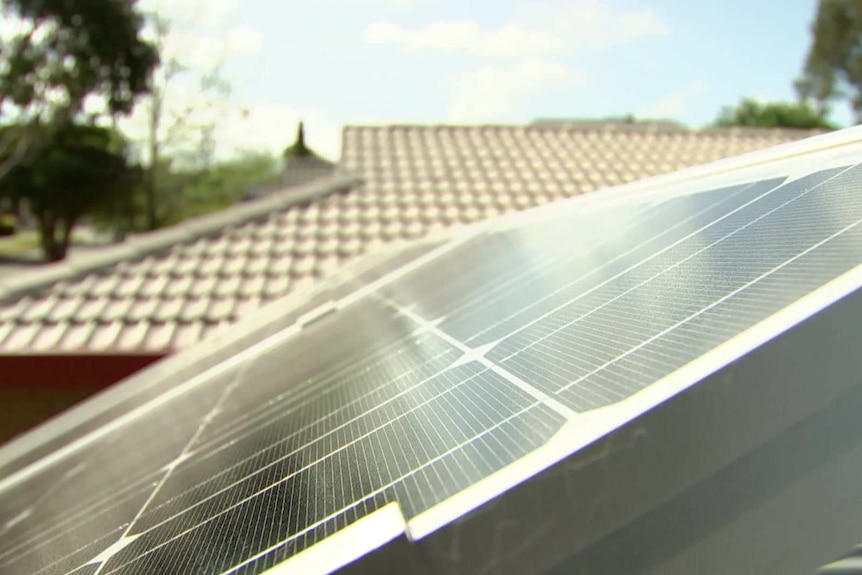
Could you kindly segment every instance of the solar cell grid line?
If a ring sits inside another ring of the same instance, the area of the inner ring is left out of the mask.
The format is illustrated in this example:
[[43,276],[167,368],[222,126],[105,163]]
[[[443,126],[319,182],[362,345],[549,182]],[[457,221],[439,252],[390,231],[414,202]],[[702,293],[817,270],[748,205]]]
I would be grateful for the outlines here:
[[[446,308],[445,315],[456,317],[467,308],[483,307],[496,300],[500,292],[506,293],[514,285],[524,282],[530,282],[537,269],[555,269],[569,264],[572,256],[567,250],[543,250],[540,254],[532,254],[533,266],[529,267],[508,265],[506,269],[507,273],[497,275],[493,286],[487,286],[483,302],[467,301],[459,304],[460,298],[456,297],[451,300]],[[655,209],[656,205],[645,201],[643,206],[639,206],[633,209],[630,219],[622,226],[625,230],[636,224],[638,218],[647,217],[650,209]],[[491,242],[504,239],[504,234],[494,234],[484,236],[472,243],[483,242]],[[531,227],[536,231],[542,230],[540,224],[536,224]],[[521,235],[527,235],[532,230],[520,229]],[[494,256],[499,258],[501,253],[508,255],[505,251],[501,250]],[[568,222],[568,226],[575,226],[578,222]],[[602,242],[606,234],[596,239]],[[453,256],[457,258],[458,254],[454,252]],[[438,282],[435,287],[440,287]],[[501,259],[506,262],[505,257]],[[564,241],[565,237],[559,240]]]
[[[665,239],[663,234],[659,234],[655,239],[666,240],[663,246],[660,242],[656,251],[651,250],[644,254],[631,253],[633,257],[619,260],[612,260],[607,266],[603,266],[600,270],[607,273],[596,278],[597,283],[587,284],[585,293],[568,294],[564,292],[552,301],[555,305],[530,319],[526,324],[515,324],[514,328],[502,335],[510,335],[514,329],[527,329],[532,324],[551,316],[562,308],[576,300],[574,296],[583,297],[599,290],[604,290],[613,281],[636,269],[652,262],[657,258],[674,259],[672,254],[669,258],[668,253],[673,254],[679,252],[679,247],[694,238],[705,230],[731,216],[742,208],[759,198],[741,196],[743,200],[748,200],[741,206],[718,206],[722,208],[736,208],[729,210],[721,209],[714,212],[708,210],[700,213],[685,223],[694,222],[694,226],[679,228],[679,235],[670,235]],[[504,315],[503,322],[511,321],[509,316]],[[578,284],[583,278],[577,278],[572,284]],[[592,254],[591,259],[601,259]]]
[[[397,463],[402,460],[406,452],[402,451],[402,458],[392,458],[392,450],[397,453],[397,449],[403,450],[405,446],[400,438],[409,433],[416,426],[403,427],[399,430],[403,433],[389,435],[383,434],[382,438],[380,432],[373,432],[367,436],[367,441],[375,440],[368,445],[378,452],[372,459],[374,461],[382,461],[388,466],[390,461]],[[394,469],[387,467],[386,469],[378,468],[385,473],[381,476],[388,481],[387,486],[391,487],[397,483],[396,479],[399,477],[408,477],[412,471],[404,468]],[[430,462],[438,461],[440,457],[439,452],[447,446],[444,445],[437,451],[438,455]],[[480,396],[482,401],[488,402],[487,392]],[[458,483],[454,483],[449,487],[452,489],[458,489]],[[477,435],[480,435],[487,432],[487,430],[480,430]],[[518,413],[530,407],[522,407]],[[245,503],[253,501],[253,497],[248,499]],[[474,427],[471,431],[475,432],[479,427]],[[190,531],[188,529],[185,533],[181,533],[180,536],[184,535]],[[527,401],[528,397],[524,396],[523,402]],[[427,410],[431,412],[437,412],[436,408],[433,410]],[[516,406],[511,406],[510,410],[514,410]],[[378,423],[387,423],[381,419]],[[427,461],[423,466],[429,465]],[[498,379],[496,385],[500,384]],[[472,391],[472,387],[467,389]],[[468,441],[470,436],[466,436]],[[473,400],[476,401],[476,395]],[[315,469],[314,466],[309,469]],[[387,425],[391,425],[391,421]],[[400,447],[396,446],[400,443]],[[409,506],[409,502],[405,505]],[[161,541],[165,541],[161,537]],[[381,491],[378,488],[377,492]],[[160,545],[166,544],[164,542]],[[192,527],[191,530],[196,528]],[[462,417],[461,421],[464,421]]]
[[[218,491],[204,490],[190,489],[188,498],[192,503],[185,503],[179,500],[180,511],[173,513],[159,509],[157,517],[164,521],[155,524],[151,521],[145,521],[142,527],[150,529],[176,517],[181,513],[185,513],[194,507],[206,504],[208,500],[219,496],[225,502],[225,491],[250,479],[255,475],[294,457],[305,450],[314,449],[315,453],[322,454],[315,457],[305,465],[311,467],[323,457],[328,457],[362,438],[351,435],[344,436],[340,442],[323,444],[332,434],[313,434],[308,442],[302,443],[291,452],[276,458],[264,458],[265,465],[251,470],[245,470],[237,476],[236,481],[227,487],[218,485]],[[364,434],[368,435],[384,426],[395,422],[440,396],[451,392],[461,385],[468,384],[471,380],[471,376],[458,381],[452,386],[410,407],[406,406],[392,410],[384,417],[379,416],[379,409],[364,415],[356,425],[367,425],[367,421],[376,421],[372,426],[367,426]],[[196,485],[204,488],[212,483],[209,481]],[[189,483],[178,477],[176,481],[181,485]]]
[[[184,398],[184,402],[177,406],[179,414],[191,414],[190,418],[172,419],[169,414],[157,414],[155,421],[168,435],[163,443],[145,442],[140,449],[130,450],[124,439],[141,437],[148,433],[153,422],[137,422],[101,443],[89,446],[76,461],[75,476],[84,481],[62,481],[51,498],[30,503],[33,514],[23,520],[18,531],[25,542],[30,541],[25,547],[20,540],[0,561],[0,568],[16,571],[21,564],[34,559],[49,566],[63,562],[58,556],[74,557],[80,563],[90,560],[94,554],[92,545],[77,543],[77,538],[69,536],[69,531],[58,531],[48,538],[38,536],[34,541],[31,534],[45,521],[35,522],[39,516],[62,516],[68,511],[65,502],[81,501],[78,507],[72,506],[72,510],[84,509],[83,520],[73,524],[73,531],[80,530],[101,543],[108,534],[114,534],[136,514],[151,487],[143,482],[126,497],[114,499],[108,508],[99,513],[92,512],[94,507],[104,500],[104,490],[110,490],[117,483],[135,483],[135,477],[125,470],[143,471],[145,476],[156,477],[163,473],[162,467],[176,456],[179,442],[187,440],[197,415],[210,407],[212,391],[222,391],[223,380],[215,379],[209,387],[196,390]],[[27,490],[29,481],[16,486],[15,491]],[[57,504],[63,505],[63,509],[56,509]]]
[[[766,186],[763,186],[768,189],[775,187],[771,184],[773,184],[773,182],[768,182]],[[609,398],[608,396],[604,396],[606,397],[601,397],[599,401],[604,401],[606,402]],[[754,201],[749,198],[745,198],[749,201],[742,205],[746,205],[752,201]],[[748,188],[755,187],[757,186],[743,186],[743,189]],[[761,191],[761,190],[757,190],[759,194]],[[521,375],[523,376],[524,374],[522,373]],[[598,394],[601,396],[601,393]],[[591,392],[586,392],[589,393]],[[612,397],[614,396],[609,396]]]
[[[378,494],[388,494],[391,499],[397,498],[388,492],[392,487],[431,466],[438,465],[449,457],[457,456],[462,450],[469,450],[478,442],[484,441],[488,437],[498,437],[493,431],[501,429],[510,436],[515,428],[524,435],[535,429],[549,430],[548,423],[553,420],[554,413],[548,410],[540,416],[535,415],[534,411],[544,408],[538,403],[520,412],[510,416],[503,422],[496,424],[495,428],[484,431],[471,442],[466,442],[435,458],[418,469],[412,470],[410,474],[397,478],[371,494],[365,496],[364,501],[372,501]],[[294,536],[266,549],[237,566],[222,571],[220,575],[230,575],[236,573],[258,573],[267,566],[279,562],[301,550],[314,541],[304,541],[299,545],[290,549],[288,553],[278,553],[298,538]],[[277,555],[274,559],[264,564],[261,570],[245,568],[272,555]],[[489,448],[482,452],[473,454],[467,459],[472,462],[478,460],[483,456],[494,452],[494,448]],[[501,468],[503,461],[495,461],[488,472]],[[534,436],[530,439],[537,447],[539,443]],[[302,535],[313,532],[313,528],[308,528]],[[385,500],[376,503],[375,507],[380,507]],[[511,428],[512,422],[518,422],[517,427]]]
[[411,310],[397,303],[382,295],[376,296],[398,312],[413,321],[422,328],[434,334],[460,349],[464,354],[463,359],[469,361],[478,361],[488,369],[495,371],[515,386],[526,392],[564,417],[568,419],[575,417],[575,413],[542,391],[510,373],[500,370],[498,366],[484,358],[486,350],[482,348],[471,348],[451,337],[428,320],[419,316]]
[[[33,462],[25,469],[15,469],[12,476],[3,481],[2,489],[7,496],[2,505],[13,502],[18,498],[13,496],[39,484],[40,477],[52,476],[53,471],[68,461],[86,457],[94,459],[97,455],[106,459],[102,463],[109,469],[125,465],[126,459],[143,460],[148,450],[153,457],[167,457],[176,442],[181,442],[184,435],[191,432],[184,428],[197,420],[196,410],[201,409],[209,399],[206,392],[198,401],[182,401],[190,394],[198,393],[200,386],[181,385],[178,389],[168,389],[164,397],[147,398],[147,404],[160,405],[169,400],[177,411],[182,413],[182,418],[170,413],[154,414],[155,420],[164,419],[159,424],[150,420],[145,424],[153,428],[171,429],[175,432],[165,436],[163,444],[155,442],[138,445],[139,449],[131,450],[123,448],[126,430],[141,424],[137,415],[146,410],[139,407],[132,409],[132,413],[118,417],[116,424],[112,422],[102,427],[90,430],[88,427],[81,437],[71,440],[70,445],[59,448],[58,452],[45,455],[43,459]],[[102,473],[84,485],[88,488],[105,479],[106,475]],[[207,382],[208,387],[220,385],[219,381]],[[226,365],[221,371],[230,371],[231,367]],[[109,456],[105,454],[111,449],[115,449]],[[84,494],[76,493],[76,498],[81,498]],[[93,466],[93,461],[88,461],[88,467]]]
[[[6,469],[10,475],[0,480],[0,489],[20,483],[25,476],[31,480],[33,475],[49,466],[55,466],[72,453],[79,451],[94,441],[102,441],[108,433],[128,423],[130,419],[151,409],[153,405],[164,403],[183,393],[191,386],[196,386],[201,378],[209,376],[213,368],[229,367],[244,360],[250,350],[244,348],[234,357],[224,359],[223,344],[232,342],[230,337],[221,337],[215,347],[221,351],[215,354],[224,360],[224,364],[217,366],[206,362],[214,360],[200,349],[190,353],[195,359],[194,364],[201,363],[203,373],[195,374],[190,378],[178,377],[183,372],[172,368],[178,365],[171,360],[172,369],[168,369],[164,380],[154,381],[151,377],[142,386],[135,377],[134,385],[136,391],[131,398],[119,401],[112,394],[113,405],[103,410],[105,402],[97,400],[98,412],[90,421],[79,422],[74,435],[61,434],[32,452],[32,457],[16,457]],[[327,285],[322,285],[319,291],[306,297],[288,297],[277,309],[280,316],[277,325],[288,327],[276,336],[267,337],[265,342],[257,342],[271,345],[272,340],[278,341],[296,331],[290,321],[303,321],[308,313],[328,301],[331,293]],[[48,448],[56,445],[56,451],[52,452]],[[257,344],[250,347],[256,350]]]
[[[664,275],[755,224],[765,217],[775,212],[788,203],[809,193],[814,188],[797,187],[800,183],[812,181],[822,184],[839,173],[834,170],[827,170],[780,187],[757,199],[777,195],[779,202],[767,203],[760,201],[744,204],[750,209],[745,211],[736,210],[689,235],[682,241],[673,244],[676,251],[668,250],[642,262],[613,277],[602,286],[607,288],[592,301],[581,302],[585,295],[595,294],[595,290],[577,297],[555,311],[557,315],[539,326],[545,328],[552,320],[558,324],[543,332],[523,334],[527,347],[538,345],[546,338],[578,321],[596,313],[648,283]],[[533,326],[535,322],[526,325],[509,334],[494,351],[496,360],[505,361],[516,353],[523,351],[523,347],[511,338]],[[567,310],[572,310],[573,318],[567,317]],[[758,207],[757,211],[751,210],[751,206]],[[544,320],[550,316],[546,315],[539,319]]]
[[0,567],[11,557],[21,557],[25,553],[38,553],[45,547],[68,535],[69,529],[81,529],[86,522],[94,519],[98,520],[108,514],[117,512],[117,508],[130,507],[135,508],[139,505],[138,501],[143,497],[140,489],[133,490],[129,489],[120,495],[116,495],[108,502],[104,501],[100,507],[84,508],[71,515],[62,517],[58,520],[53,522],[41,532],[35,530],[27,531],[0,556]]
[[[0,534],[6,533],[32,514],[35,509],[34,504],[46,500],[63,487],[64,483],[63,479],[71,479],[74,475],[82,470],[81,457],[80,453],[77,457],[69,458],[57,467],[55,474],[35,477],[25,484],[16,486],[14,490],[9,492],[13,495],[10,501],[4,504],[4,520],[0,525]],[[10,539],[16,536],[17,529],[6,537],[0,537],[0,558],[9,543]]]
[[[675,279],[651,287],[667,270],[645,279],[623,293],[581,315],[577,315],[542,333],[535,334],[534,339],[522,345],[512,341],[495,349],[490,356],[515,373],[532,372],[532,366],[542,365],[542,376],[550,391],[572,382],[582,382],[627,355],[626,346],[620,345],[608,351],[609,359],[586,370],[572,370],[565,368],[565,359],[559,359],[551,366],[532,356],[531,348],[546,349],[546,356],[560,357],[560,349],[571,349],[571,344],[566,342],[565,334],[592,330],[605,331],[607,322],[628,317],[628,333],[641,333],[645,343],[651,343],[658,332],[664,333],[682,325],[699,311],[756,283],[754,273],[765,274],[777,269],[776,265],[760,261],[760,268],[753,266],[742,267],[740,273],[734,273],[733,262],[709,258],[708,252],[730,237],[747,235],[736,239],[753,258],[782,256],[786,261],[792,261],[854,226],[856,221],[829,237],[806,241],[805,230],[793,226],[793,213],[818,222],[817,214],[830,206],[828,195],[838,193],[836,189],[856,191],[857,170],[848,169],[779,203],[775,202],[773,206],[750,221],[668,268],[681,268]],[[782,248],[767,250],[762,257],[755,255],[762,252],[750,248],[760,232],[756,225],[771,226],[768,234]],[[615,388],[620,398],[631,392],[620,383],[604,385],[594,379],[589,382],[590,387]],[[649,315],[652,325],[637,329],[632,320],[633,310]],[[842,207],[841,216],[830,214],[831,222],[837,225],[841,218],[859,211],[859,203]],[[686,281],[687,276],[703,279],[703,273],[708,275],[702,285],[709,288],[698,290],[696,283]],[[656,310],[653,304],[658,296],[665,307]],[[826,232],[816,226],[809,228],[822,237]],[[772,307],[773,311],[780,309],[781,305],[776,301]],[[642,381],[635,390],[649,383],[648,379]],[[682,268],[688,260],[692,260],[692,265]],[[596,407],[581,404],[580,409]],[[703,263],[697,263],[696,257],[700,257]]]
[[[16,498],[22,499],[17,507],[9,506],[8,510],[4,508],[5,517],[3,522],[0,526],[0,562],[10,554],[26,544],[34,534],[26,529],[16,528],[39,511],[41,503],[49,498],[64,485],[65,481],[73,478],[75,474],[82,470],[82,465],[76,460],[70,460],[64,468],[58,472],[57,477],[49,478],[49,481],[40,482],[36,485],[28,485],[27,493],[20,493]],[[32,499],[26,499],[32,494]],[[38,530],[37,535],[42,531]]]
[[[447,313],[442,327],[455,337],[472,345],[482,345],[498,340],[529,321],[537,321],[552,314],[571,300],[578,291],[600,289],[612,278],[673,248],[702,227],[711,225],[774,189],[784,178],[773,178],[753,183],[715,189],[687,196],[672,198],[660,203],[632,228],[605,230],[604,240],[577,250],[568,245],[566,250],[559,250],[560,244],[546,245],[544,251],[566,253],[568,266],[559,277],[548,280],[543,269],[530,262],[512,264],[513,268],[526,270],[523,275],[533,278],[501,293],[499,297],[489,296],[499,284],[495,275],[490,285],[487,278],[461,297],[465,302],[458,313]],[[424,281],[434,281],[430,268]],[[546,282],[556,285],[549,293],[545,287]],[[517,313],[500,313],[500,309],[513,310]],[[481,262],[471,261],[470,265],[481,266]],[[439,312],[426,312],[435,317]],[[624,232],[625,244],[620,244]],[[608,253],[601,253],[604,245]],[[425,306],[420,294],[418,300]]]
[[720,298],[706,307],[681,320],[628,350],[624,354],[586,374],[579,379],[566,384],[559,391],[563,391],[582,382],[595,373],[637,351],[688,322],[756,284],[773,273],[823,245],[860,224],[862,220],[857,220],[822,241],[808,248],[776,267],[771,269]]
[[[404,291],[412,286],[421,301],[437,315],[454,311],[460,302],[462,293],[472,291],[472,287],[481,279],[481,275],[494,275],[497,285],[502,286],[524,279],[525,271],[522,266],[513,266],[511,253],[526,249],[518,239],[505,234],[481,235],[451,251],[449,256],[454,259],[470,258],[479,265],[471,267],[461,267],[442,284],[437,277],[423,275],[422,270],[399,284]],[[555,245],[564,240],[572,241],[571,233],[566,238],[566,232],[574,228],[579,230],[577,241],[587,244],[602,241],[603,231],[595,222],[595,215],[591,218],[573,214],[564,219],[556,218],[537,224],[531,224],[518,231],[519,238],[528,237],[534,242]],[[534,269],[564,265],[570,256],[567,252],[558,250],[531,250],[530,255]],[[612,212],[622,228],[637,217],[645,217],[636,209],[632,207],[620,208],[604,207],[599,213]]]
[[[385,344],[379,351],[370,356],[343,362],[337,368],[325,369],[320,377],[312,378],[301,394],[291,394],[291,402],[290,413],[297,412],[309,403],[320,399],[310,395],[312,391],[324,388],[320,393],[327,394],[337,391],[340,386],[349,384],[350,378],[337,379],[346,372],[361,373],[370,371],[383,362],[389,362],[402,351],[409,340],[408,335]],[[278,402],[283,393],[274,397],[276,403],[271,405],[267,402],[262,408],[249,410],[247,416],[237,421],[228,418],[229,412],[225,412],[225,416],[217,418],[213,433],[202,436],[198,450],[206,449],[214,442],[223,442],[225,437],[238,438],[237,433],[246,428],[254,428],[261,423],[266,424],[274,412],[276,418],[284,416],[283,406]],[[447,356],[453,352],[450,348],[440,348],[440,351],[433,351],[430,357],[418,359],[402,374],[387,381],[385,385],[393,384],[417,370],[429,367],[436,372],[440,367],[438,363],[445,361]],[[429,340],[423,340],[419,345],[424,349],[429,344]],[[340,410],[350,407],[352,403],[338,408]],[[373,388],[367,394],[378,393]],[[363,397],[358,397],[351,401],[360,401]]]
[[[443,326],[459,338],[474,345],[496,341],[527,322],[551,314],[574,297],[573,290],[600,289],[608,279],[674,246],[682,237],[691,232],[690,228],[700,218],[707,218],[710,211],[727,208],[721,204],[753,187],[745,186],[734,194],[733,189],[712,191],[721,193],[721,198],[699,211],[678,214],[672,209],[686,203],[687,197],[669,200],[660,206],[658,222],[646,221],[651,227],[640,230],[630,230],[625,233],[626,246],[614,253],[602,254],[599,246],[589,247],[581,258],[586,265],[577,263],[577,257],[570,259],[570,266],[561,277],[550,279],[558,287],[548,292],[542,287],[534,291],[532,284],[548,282],[542,269],[533,274],[534,281],[525,283],[495,299],[472,297],[463,314],[452,314]],[[609,246],[614,247],[619,241],[619,235],[609,232]],[[517,310],[516,314],[497,313],[500,308]],[[773,187],[770,182],[764,187]],[[555,246],[546,246],[550,251]],[[477,325],[483,326],[477,331]]]
[[[740,292],[730,297],[671,332],[639,349],[636,353],[620,360],[618,364],[630,363],[648,357],[670,357],[672,361],[664,362],[654,376],[658,377],[693,355],[704,353],[746,327],[766,318],[777,309],[790,304],[827,281],[859,265],[858,255],[862,246],[862,226],[853,223],[849,228],[782,267]],[[614,382],[630,381],[629,385],[638,386],[627,374],[618,372],[613,375]],[[830,262],[832,266],[824,267],[824,262]],[[776,277],[784,272],[785,277]]]
[[[440,366],[432,366],[433,370],[428,372],[426,376],[394,394],[381,397],[380,403],[370,403],[364,406],[353,416],[332,428],[315,431],[308,424],[293,432],[282,432],[278,434],[278,440],[269,446],[246,450],[240,445],[238,449],[239,453],[250,452],[252,453],[230,465],[223,465],[218,459],[215,464],[218,470],[204,469],[196,477],[187,478],[184,472],[219,452],[213,449],[204,451],[202,455],[205,459],[197,458],[190,459],[188,463],[176,476],[176,480],[186,493],[203,485],[202,481],[209,482],[216,479],[240,465],[250,460],[259,458],[270,463],[277,460],[267,456],[267,451],[279,444],[289,444],[294,436],[300,433],[308,432],[308,437],[321,439],[346,427],[375,409],[382,407],[419,388],[447,366],[441,362]],[[327,407],[314,411],[327,414],[311,425],[334,417],[355,401],[335,402],[331,408]],[[387,382],[386,386],[397,383],[399,378]],[[285,410],[285,419],[291,415],[292,410]],[[377,393],[385,390],[375,389],[368,393]],[[228,461],[234,461],[234,457],[227,455]],[[233,437],[227,445],[232,445],[235,440]],[[368,397],[367,392],[357,399]],[[300,445],[307,443],[301,440]]]
[[[359,335],[347,334],[340,338],[326,340],[327,332],[313,325],[305,333],[303,338],[294,341],[292,346],[281,352],[284,356],[284,361],[289,363],[292,373],[289,387],[283,387],[284,382],[277,378],[268,377],[264,372],[256,379],[248,379],[254,383],[256,389],[265,386],[271,386],[275,391],[273,395],[281,393],[307,393],[313,389],[320,378],[325,377],[331,372],[358,360],[357,342],[362,340]],[[238,394],[225,414],[233,411],[243,415],[246,409],[255,407],[253,396]],[[356,321],[366,320],[370,311],[362,309],[346,310],[346,314]],[[372,325],[372,329],[385,330],[390,327],[388,318],[382,317],[380,321],[382,325],[379,329]],[[397,339],[386,333],[387,340],[382,345],[397,343]],[[318,361],[309,361],[311,350],[321,357]],[[261,362],[255,361],[250,369],[257,371],[261,370]],[[335,361],[335,365],[330,365],[328,361]]]
[[[177,467],[187,456],[192,446],[200,434],[206,427],[232,390],[241,383],[244,371],[242,367],[237,374],[232,376],[231,381],[213,394],[217,399],[206,406],[205,415],[199,420],[193,433],[177,456],[164,469],[160,477],[150,489],[146,498],[140,505],[132,518],[124,527],[116,542],[110,547],[116,547],[118,552],[134,541],[138,535],[133,532],[137,522],[145,512]],[[108,561],[115,554],[106,552],[101,554],[94,575],[102,573]]]
[[[114,445],[106,443],[69,459],[69,466],[58,470],[51,485],[38,481],[29,481],[18,485],[11,491],[10,496],[3,504],[2,509],[4,517],[13,517],[16,529],[3,537],[0,546],[0,558],[7,554],[7,548],[17,539],[27,537],[28,530],[43,531],[35,525],[37,517],[43,514],[46,506],[50,506],[55,498],[64,498],[69,493],[71,480],[80,475],[85,475],[89,467],[111,461],[117,455],[111,451]],[[76,500],[67,507],[63,510],[72,511],[98,497],[105,491],[111,491],[114,486],[108,474],[102,473],[85,487],[76,490]],[[127,455],[119,461],[127,461],[131,458]]]

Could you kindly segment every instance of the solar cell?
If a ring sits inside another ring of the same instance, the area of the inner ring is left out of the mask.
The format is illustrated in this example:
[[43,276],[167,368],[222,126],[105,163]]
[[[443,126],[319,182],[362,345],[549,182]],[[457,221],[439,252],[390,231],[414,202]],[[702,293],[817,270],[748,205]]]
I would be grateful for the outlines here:
[[[682,435],[681,419],[705,416],[708,403],[694,395],[688,412],[680,402],[649,412],[681,391],[713,388],[704,378],[777,335],[762,323],[832,285],[819,304],[822,309],[859,286],[846,279],[862,262],[862,169],[841,153],[829,152],[803,166],[785,161],[592,202],[575,201],[556,209],[473,230],[447,242],[424,244],[347,275],[290,312],[282,330],[219,361],[212,360],[170,376],[155,368],[142,393],[103,411],[54,456],[0,469],[7,477],[0,482],[0,573],[174,573],[255,574],[305,561],[316,572],[327,572],[383,543],[366,534],[333,554],[328,542],[397,505],[398,529],[432,548],[460,531],[458,520],[492,498],[560,474],[557,462],[604,460],[602,437],[626,437],[626,449],[635,454],[641,430],[669,426]],[[618,489],[657,503],[744,455],[835,399],[845,389],[836,382],[816,401],[789,383],[783,412],[761,427],[751,423],[747,435],[700,439],[705,462],[680,462],[677,478],[657,479],[655,466],[675,463],[653,443],[653,459],[643,463]],[[742,384],[726,383],[736,401],[761,406],[783,383],[769,378],[746,398]],[[463,554],[495,559],[506,524],[486,536],[489,545]],[[582,497],[601,492],[594,506],[622,510],[593,484]],[[446,569],[479,570],[449,550]],[[721,414],[746,406],[725,400]],[[523,549],[554,530],[549,523]],[[511,517],[542,516],[522,507]],[[712,354],[712,368],[691,366]],[[813,306],[794,315],[804,319],[820,309]],[[547,508],[548,518],[564,512]]]

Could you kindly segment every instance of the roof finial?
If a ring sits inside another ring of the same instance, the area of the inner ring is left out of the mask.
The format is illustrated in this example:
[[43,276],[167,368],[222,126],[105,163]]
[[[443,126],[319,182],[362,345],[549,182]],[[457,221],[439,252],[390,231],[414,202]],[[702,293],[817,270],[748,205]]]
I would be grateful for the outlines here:
[[306,149],[304,138],[304,123],[301,119],[298,124],[297,135],[296,140],[296,144],[295,144],[298,149]]
[[304,123],[301,119],[298,124],[296,139],[292,145],[285,149],[284,156],[305,156],[311,154],[311,151],[305,143],[304,127]]

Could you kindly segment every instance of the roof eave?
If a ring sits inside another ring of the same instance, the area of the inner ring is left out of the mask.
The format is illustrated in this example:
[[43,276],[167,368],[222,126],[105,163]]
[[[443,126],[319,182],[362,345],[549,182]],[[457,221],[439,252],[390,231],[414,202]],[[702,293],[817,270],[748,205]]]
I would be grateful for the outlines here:
[[175,226],[138,235],[98,253],[94,253],[60,262],[46,265],[40,269],[21,274],[7,274],[0,278],[0,301],[16,298],[47,287],[61,281],[72,279],[77,276],[165,250],[176,244],[222,232],[224,228],[257,219],[290,207],[306,204],[360,185],[363,180],[357,175],[343,172],[264,197],[236,205],[226,210],[190,219]]

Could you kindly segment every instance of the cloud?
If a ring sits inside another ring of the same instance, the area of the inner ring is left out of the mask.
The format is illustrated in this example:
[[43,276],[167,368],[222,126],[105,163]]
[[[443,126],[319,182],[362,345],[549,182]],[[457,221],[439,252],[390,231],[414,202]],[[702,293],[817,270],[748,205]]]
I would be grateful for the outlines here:
[[479,60],[476,69],[445,80],[444,85],[451,95],[449,119],[456,122],[509,121],[524,99],[552,85],[576,84],[583,78],[562,63],[592,51],[626,44],[647,38],[666,35],[669,29],[659,15],[650,9],[621,7],[610,0],[544,0],[524,3],[508,19],[498,26],[484,27],[474,20],[437,20],[419,26],[407,27],[385,19],[372,22],[365,28],[363,38],[366,43],[395,46],[410,50],[471,56]]
[[612,2],[601,2],[597,0],[569,0],[565,2],[553,0],[530,3],[515,13],[509,21],[496,28],[484,29],[474,20],[437,20],[418,27],[409,28],[389,21],[374,21],[365,28],[363,38],[367,43],[395,45],[414,50],[439,51],[481,56],[514,57],[526,57],[563,54],[622,45],[639,39],[666,35],[668,31],[666,24],[656,13],[648,9],[626,9],[615,7]]
[[656,118],[669,119],[678,118],[685,113],[691,100],[706,92],[707,88],[706,84],[701,81],[695,81],[690,83],[678,90],[668,94],[659,99],[649,107],[638,113],[639,116],[650,118]]
[[517,56],[561,53],[566,45],[558,39],[539,31],[529,30],[515,23],[509,23],[495,30],[483,30],[472,20],[433,21],[419,28],[409,29],[384,21],[373,22],[367,26],[364,32],[364,41],[373,44],[391,44],[401,46],[414,50],[442,51],[483,56]]
[[516,16],[524,25],[538,29],[561,38],[565,38],[570,49],[574,51],[580,51],[612,47],[626,44],[642,39],[665,36],[669,33],[668,26],[655,11],[645,8],[631,9],[615,6],[613,1],[597,0],[551,0],[551,1],[527,3]]
[[583,81],[581,76],[559,64],[538,59],[525,59],[508,66],[485,65],[474,71],[458,75],[447,83],[451,91],[451,100],[448,119],[453,122],[501,122],[511,118],[524,98],[550,86],[565,84],[575,85]]
[[[217,134],[239,108],[226,91],[201,89],[204,80],[218,65],[245,60],[261,52],[264,40],[259,32],[249,27],[235,24],[235,13],[239,5],[238,0],[143,0],[142,9],[156,12],[169,22],[168,32],[162,42],[162,62],[177,60],[183,72],[174,76],[167,83],[160,137],[167,155],[182,156],[199,142],[201,126],[215,125]],[[145,96],[139,102],[131,116],[122,120],[120,126],[133,142],[138,143],[142,159],[147,160],[145,143],[148,137],[148,120],[151,98]],[[233,144],[219,140],[217,155],[224,157]],[[158,86],[165,81],[163,67],[154,74]],[[146,29],[151,38],[156,38],[151,22]],[[179,126],[173,132],[169,129],[171,125]]]
[[[198,145],[200,133],[195,127],[210,124],[215,126],[216,158],[226,159],[246,150],[267,151],[278,154],[295,139],[298,122],[302,119],[305,124],[306,140],[311,148],[329,159],[336,160],[340,156],[341,126],[320,109],[298,109],[278,104],[254,102],[238,103],[216,98],[207,98],[189,87],[179,86],[167,102],[162,132],[163,139],[173,118],[181,116],[185,119],[172,144],[162,151],[170,157],[183,157]],[[134,142],[139,144],[137,151],[141,160],[147,160],[145,145],[148,126],[147,106],[139,106],[131,117],[120,119],[120,128]]]
[[229,29],[225,37],[228,52],[233,55],[238,55],[255,54],[261,51],[263,44],[263,38],[259,32],[247,26],[237,26]]
[[[163,60],[174,57],[185,66],[193,69],[208,70],[220,62],[237,57],[257,54],[263,46],[263,38],[259,32],[247,26],[232,25],[239,6],[238,0],[142,0],[141,10],[157,13],[168,21],[169,31],[164,43]],[[144,30],[150,37],[154,37],[152,26],[148,25]]]
[[172,21],[187,25],[193,22],[197,27],[206,28],[217,28],[226,23],[239,7],[239,0],[142,0],[139,5],[140,9],[146,12],[156,12]]

